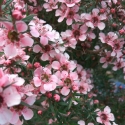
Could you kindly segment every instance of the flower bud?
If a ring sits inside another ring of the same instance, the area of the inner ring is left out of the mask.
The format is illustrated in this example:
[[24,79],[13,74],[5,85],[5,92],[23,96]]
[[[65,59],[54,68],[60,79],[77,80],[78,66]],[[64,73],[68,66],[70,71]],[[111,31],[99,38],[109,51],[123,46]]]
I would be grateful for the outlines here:
[[12,14],[13,18],[17,20],[21,20],[23,17],[22,12],[18,9],[14,9],[16,10],[13,10]]
[[100,102],[98,100],[94,100],[93,102],[94,104],[98,104]]
[[100,13],[105,13],[105,9],[103,7],[101,10],[100,8]]
[[60,96],[57,94],[56,93],[53,97],[56,102],[60,101]]
[[34,65],[35,68],[37,68],[41,66],[39,62],[35,62]]
[[46,95],[49,99],[50,98],[52,97],[52,93],[48,92],[47,91]]
[[119,34],[122,35],[125,33],[125,32],[122,28],[120,31],[119,29]]
[[40,110],[37,112],[40,116],[42,113],[42,111]]
[[28,63],[27,66],[28,70],[29,69],[33,68],[32,64],[30,63]]
[[116,11],[115,8],[113,8],[110,10],[111,14],[115,14]]

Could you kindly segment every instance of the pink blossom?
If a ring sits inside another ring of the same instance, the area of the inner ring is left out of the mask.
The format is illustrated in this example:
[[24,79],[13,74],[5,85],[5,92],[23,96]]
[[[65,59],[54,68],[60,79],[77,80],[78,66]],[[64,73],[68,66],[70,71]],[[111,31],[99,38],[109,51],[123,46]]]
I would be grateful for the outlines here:
[[79,123],[77,124],[81,125],[85,125],[85,122],[82,120],[81,120],[77,122]]
[[[21,100],[21,96],[17,90],[14,86],[9,86],[11,87],[7,87],[3,92],[3,96],[4,100],[6,103],[8,107],[9,107],[20,104]],[[12,102],[12,100],[13,100],[13,101]]]
[[93,30],[96,26],[97,27],[101,30],[103,30],[105,27],[105,23],[101,22],[101,21],[106,19],[106,16],[104,15],[99,15],[99,10],[95,8],[95,9],[92,10],[92,14],[85,14],[86,24],[87,26],[92,28]]
[[40,45],[36,45],[33,47],[33,51],[37,53],[39,52],[43,53],[41,57],[41,60],[45,61],[50,60],[53,56],[54,58],[55,53],[56,55],[55,51],[54,51],[52,46],[47,44],[48,45],[43,45],[43,47],[38,46]]
[[59,2],[65,3],[67,6],[68,7],[73,7],[74,6],[82,0],[59,0]]
[[66,30],[65,32],[61,32],[62,39],[64,42],[64,46],[66,47],[70,47],[74,49],[75,49],[77,43],[76,39],[72,37],[72,31],[70,30]]
[[113,47],[114,43],[113,44],[114,40],[115,40],[119,37],[113,32],[109,32],[106,36],[104,33],[99,33],[99,37],[100,35],[99,39],[100,39],[102,43],[106,43],[111,46]]
[[84,94],[88,94],[86,93],[91,91],[90,90],[93,88],[93,85],[83,81],[81,81],[79,85],[79,92]]
[[10,121],[12,117],[12,113],[7,107],[3,106],[1,107],[0,108],[0,124],[2,124],[2,125],[7,123],[10,122]]
[[113,45],[113,50],[111,54],[113,56],[117,55],[118,58],[120,54],[121,56],[120,52],[121,54],[121,50],[124,44],[124,39],[120,38],[122,39],[118,39],[114,40]]
[[43,6],[46,10],[48,12],[54,10],[52,9],[57,9],[58,7],[57,2],[58,4],[58,0],[46,0],[46,3],[43,4]]
[[78,12],[79,8],[80,7],[76,5],[71,8],[67,8],[66,12],[67,10],[66,19],[66,24],[68,25],[72,25],[74,19],[76,22],[78,21],[80,17],[79,18],[79,14],[75,14]]
[[105,125],[111,125],[110,121],[114,121],[114,116],[111,112],[111,110],[109,106],[106,106],[104,109],[104,111],[98,111],[97,113],[98,117],[96,119],[97,122]]
[[53,61],[52,63],[52,67],[53,69],[62,71],[64,70],[68,71],[67,70],[73,71],[76,67],[76,66],[75,62],[71,60],[70,62],[65,56],[61,56],[59,60],[60,61]]
[[58,20],[58,22],[62,22],[64,19],[65,18],[66,18],[68,10],[67,11],[67,6],[64,4],[63,3],[60,7],[60,9],[57,9],[55,15],[56,16],[60,16]]
[[107,52],[106,53],[105,57],[101,57],[100,59],[100,63],[104,63],[102,67],[105,68],[107,68],[109,63],[110,65],[112,61],[111,52],[109,51]]
[[125,63],[122,58],[121,59],[117,59],[114,63],[114,65],[113,70],[116,71],[119,69],[124,67],[125,65]]
[[[19,116],[23,115],[24,119],[26,120],[30,120],[33,116],[33,111],[29,108],[20,104],[20,105],[15,106],[11,108],[12,112],[13,112],[13,116],[11,120],[11,123],[15,124],[16,123],[19,121]],[[23,101],[29,105],[33,105],[36,99],[36,97],[35,96],[32,96],[28,97]]]
[[37,87],[42,86],[40,88],[42,93],[43,91],[45,94],[45,91],[53,91],[56,87],[58,85],[56,85],[58,81],[58,77],[57,79],[56,75],[52,75],[50,69],[46,68],[38,67],[40,68],[37,68],[34,72],[34,76],[33,81],[34,79],[34,85]]
[[86,25],[79,26],[81,25],[77,24],[73,24],[72,27],[73,28],[72,33],[74,37],[76,40],[85,41],[85,40],[87,36],[86,32],[87,32],[88,29]]
[[27,35],[26,34],[22,34],[22,32],[25,32],[28,28],[27,24],[25,22],[21,21],[17,21],[15,22],[15,26],[17,30],[16,32],[13,25],[11,22],[2,22],[2,23],[6,29],[7,31],[6,36],[7,34],[7,41],[5,41],[9,43],[8,44],[6,43],[7,44],[4,48],[5,55],[8,57],[12,58],[16,56],[17,56],[18,52],[17,48],[20,47],[24,47],[28,46],[30,47],[32,46],[34,41],[32,41],[34,40]]

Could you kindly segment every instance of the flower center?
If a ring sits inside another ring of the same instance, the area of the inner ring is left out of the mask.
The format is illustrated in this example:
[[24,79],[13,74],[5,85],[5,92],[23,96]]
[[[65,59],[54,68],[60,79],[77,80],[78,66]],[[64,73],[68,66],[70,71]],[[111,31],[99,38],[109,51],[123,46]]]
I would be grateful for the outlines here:
[[106,60],[108,62],[110,62],[112,59],[112,57],[107,57]]
[[68,15],[71,19],[74,15],[74,12],[73,11],[69,11]]
[[99,20],[98,21],[98,17],[93,17],[92,20],[93,23],[96,24],[97,24]]
[[47,81],[45,82],[49,81],[49,76],[46,74],[42,74],[41,77],[41,79]]
[[85,90],[83,86],[81,86],[80,85],[79,90],[81,93]]
[[51,49],[49,45],[46,45],[44,48],[45,52],[49,52]]
[[67,70],[67,66],[65,65],[63,65],[61,66],[62,70]]
[[101,114],[101,116],[100,116],[103,121],[106,121],[107,119],[107,115],[105,114]]
[[19,34],[15,31],[9,31],[8,34],[8,40],[9,38],[12,42],[16,41],[19,41],[19,37],[18,36]]
[[12,107],[17,111],[21,110],[25,107],[22,105],[19,105]]
[[80,34],[79,30],[75,30],[73,33],[75,38],[79,37],[80,35]]
[[70,85],[71,85],[72,81],[71,83],[71,79],[67,78],[64,80],[64,82],[67,86]]

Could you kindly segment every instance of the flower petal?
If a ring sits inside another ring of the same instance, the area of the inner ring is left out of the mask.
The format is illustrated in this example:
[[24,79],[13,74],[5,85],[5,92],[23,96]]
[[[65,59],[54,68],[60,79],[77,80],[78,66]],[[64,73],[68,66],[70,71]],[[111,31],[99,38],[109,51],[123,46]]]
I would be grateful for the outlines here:
[[24,47],[28,46],[31,47],[32,46],[34,42],[32,38],[26,36],[26,37],[21,38],[20,41],[21,46]]
[[103,22],[99,22],[101,23],[98,23],[98,27],[101,31],[102,30],[105,28],[105,24]]
[[10,44],[6,45],[6,47],[4,48],[4,52],[7,57],[12,58],[16,56],[17,56],[18,52],[16,47],[14,46],[15,45]]
[[27,24],[25,22],[21,21],[16,21],[15,25],[16,24],[17,31],[19,32],[23,32],[27,30],[28,28]]

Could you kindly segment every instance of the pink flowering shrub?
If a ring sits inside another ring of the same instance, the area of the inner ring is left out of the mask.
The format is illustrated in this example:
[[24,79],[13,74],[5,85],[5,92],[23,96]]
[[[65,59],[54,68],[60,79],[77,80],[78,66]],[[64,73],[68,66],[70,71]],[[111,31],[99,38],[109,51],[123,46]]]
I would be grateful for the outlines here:
[[74,0],[1,0],[0,3],[0,125],[60,125],[125,125],[125,113],[124,109],[125,99],[125,84],[116,85],[116,80],[124,82],[125,76],[125,21],[125,2],[122,0]]

